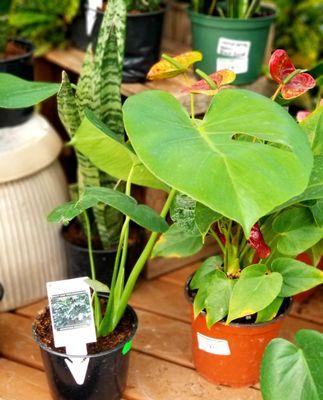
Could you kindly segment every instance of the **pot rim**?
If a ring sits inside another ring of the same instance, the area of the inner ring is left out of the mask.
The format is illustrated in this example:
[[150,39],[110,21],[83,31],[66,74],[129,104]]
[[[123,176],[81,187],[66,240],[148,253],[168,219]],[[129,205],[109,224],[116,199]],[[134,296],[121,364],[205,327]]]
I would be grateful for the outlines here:
[[[129,13],[127,13],[127,18],[139,18],[157,15],[164,14],[167,10],[170,7],[164,4],[161,4],[161,8],[157,10],[144,12],[139,12],[135,14]],[[85,7],[86,10],[94,11],[98,14],[104,14],[104,11],[103,11],[99,9],[94,9],[90,7]]]
[[[260,327],[263,327],[267,325],[270,325],[284,318],[290,313],[292,305],[293,305],[293,301],[292,297],[288,297],[290,298],[285,298],[289,303],[286,308],[284,312],[280,314],[273,319],[272,320],[260,323],[245,323],[231,322],[227,324],[223,321],[222,320],[215,323],[214,325],[219,324],[223,325],[227,327],[237,327],[235,328],[243,327],[252,329],[256,329]],[[194,273],[192,273],[187,279],[186,281],[184,290],[186,299],[191,303],[189,304],[193,304],[192,298],[189,294],[189,284],[192,278]],[[206,315],[206,311],[202,309],[201,313],[204,317]]]
[[[39,347],[46,352],[59,357],[66,358],[82,358],[80,359],[88,358],[92,359],[93,358],[101,357],[109,355],[116,352],[122,348],[128,342],[132,340],[137,330],[138,326],[138,318],[136,313],[134,309],[128,304],[125,312],[129,311],[132,319],[132,330],[130,335],[123,341],[114,347],[108,350],[100,352],[101,353],[82,355],[72,355],[64,353],[60,353],[44,345],[39,339],[36,333],[35,328],[35,323],[32,324],[32,335],[34,340]],[[45,310],[47,306],[46,305]]]
[[33,54],[35,50],[35,47],[33,43],[27,40],[19,38],[11,38],[13,39],[9,39],[9,41],[22,45],[26,48],[26,52],[23,54],[14,56],[10,58],[6,59],[0,60],[0,65],[2,64],[6,64],[14,62],[32,57]]
[[194,11],[190,6],[187,10],[187,11],[190,16],[201,16],[207,20],[212,21],[216,21],[214,20],[221,21],[230,23],[234,22],[245,23],[245,24],[250,23],[256,21],[269,21],[273,20],[277,17],[277,13],[276,8],[268,4],[266,5],[261,5],[261,8],[266,10],[270,10],[272,12],[270,15],[260,16],[249,18],[248,19],[230,18],[227,17],[225,18],[218,16],[209,15],[202,13]]

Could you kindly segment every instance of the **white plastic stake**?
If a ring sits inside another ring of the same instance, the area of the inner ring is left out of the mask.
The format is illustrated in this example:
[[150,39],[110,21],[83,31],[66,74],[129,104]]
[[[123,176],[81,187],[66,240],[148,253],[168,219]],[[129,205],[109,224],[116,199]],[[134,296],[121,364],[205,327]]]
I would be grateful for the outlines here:
[[[83,385],[86,375],[89,363],[90,358],[74,357],[70,357],[65,360],[65,364],[66,363],[77,384],[79,385]],[[69,344],[66,348],[66,354],[69,355],[74,355],[74,356],[78,355],[82,356],[87,354],[87,348],[85,343],[83,347],[78,344],[76,346]]]

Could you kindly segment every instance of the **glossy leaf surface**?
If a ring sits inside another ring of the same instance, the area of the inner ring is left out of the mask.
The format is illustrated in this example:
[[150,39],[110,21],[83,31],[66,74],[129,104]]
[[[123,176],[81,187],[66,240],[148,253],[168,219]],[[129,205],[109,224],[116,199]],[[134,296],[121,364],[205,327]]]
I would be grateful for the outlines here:
[[[158,91],[145,92],[128,98],[124,106],[124,118],[126,130],[137,155],[150,171],[164,182],[221,214],[240,223],[248,236],[252,226],[264,215],[280,204],[305,190],[312,165],[312,157],[307,139],[294,120],[278,105],[263,96],[243,90],[228,89],[217,94],[203,120],[192,121],[179,102],[169,93]],[[236,133],[287,146],[280,148],[267,144],[233,140]]]

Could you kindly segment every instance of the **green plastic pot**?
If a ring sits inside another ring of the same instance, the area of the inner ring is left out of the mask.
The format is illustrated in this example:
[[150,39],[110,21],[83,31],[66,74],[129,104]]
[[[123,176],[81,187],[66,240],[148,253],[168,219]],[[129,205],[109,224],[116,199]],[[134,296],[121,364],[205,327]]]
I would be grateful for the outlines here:
[[266,15],[264,16],[247,19],[221,18],[222,17],[211,16],[189,10],[188,11],[192,26],[193,49],[201,51],[203,55],[203,60],[196,66],[208,74],[223,69],[231,69],[238,74],[234,84],[247,84],[252,82],[259,77],[267,45],[270,27],[276,16],[275,9],[268,7],[261,7]]

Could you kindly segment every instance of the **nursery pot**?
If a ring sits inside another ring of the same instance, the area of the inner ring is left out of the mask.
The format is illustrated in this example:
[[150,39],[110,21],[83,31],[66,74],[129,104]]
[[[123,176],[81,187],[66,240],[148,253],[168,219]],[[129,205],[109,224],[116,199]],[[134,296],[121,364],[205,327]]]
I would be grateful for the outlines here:
[[[34,49],[33,44],[25,40],[20,39],[16,39],[9,42],[8,47],[12,47],[13,50],[17,50],[17,52],[22,54],[14,54],[4,59],[0,59],[0,72],[12,74],[27,80],[33,80],[33,64],[32,60]],[[13,109],[6,109],[0,108],[0,128],[13,126],[21,124],[28,120],[33,111],[33,107],[27,107],[29,108]]]
[[274,9],[267,7],[262,7],[263,16],[246,19],[223,18],[195,12],[191,10],[188,11],[192,27],[192,33],[193,49],[201,51],[203,55],[203,59],[200,63],[196,64],[198,68],[209,74],[221,69],[230,69],[237,73],[237,77],[234,84],[247,84],[252,82],[257,79],[261,71],[268,39],[270,27],[276,17]]
[[[66,250],[67,260],[67,274],[68,278],[75,278],[85,276],[91,276],[91,269],[89,259],[89,253],[87,248],[75,244],[68,240],[63,233],[63,237]],[[114,263],[117,251],[116,247],[104,250],[93,250],[93,256],[96,273],[96,279],[107,284],[109,287],[112,278]],[[137,258],[137,254],[139,249],[135,240],[129,241],[127,261],[125,268],[125,279],[127,279],[131,271],[132,266]]]
[[[125,50],[122,81],[126,83],[145,81],[148,72],[152,65],[159,60],[164,17],[166,9],[166,6],[159,10],[145,13],[128,13],[127,20],[125,46]],[[86,34],[86,19],[85,15],[79,17],[73,29],[72,38],[74,37],[74,43],[84,50],[90,41],[95,45],[97,40],[104,14],[102,10],[97,10],[95,22],[90,37]],[[94,12],[88,8],[87,12]]]
[[[268,343],[273,339],[278,337],[280,329],[284,319],[290,310],[291,300],[286,300],[284,311],[272,321],[258,324],[250,323],[231,323],[227,325],[223,322],[219,322],[215,324],[209,329],[207,328],[205,312],[202,312],[195,320],[192,306],[192,337],[193,359],[196,371],[212,383],[237,387],[251,386],[259,381],[260,367],[263,354]],[[186,290],[186,294],[192,304],[193,298],[189,293],[187,283]]]
[[[126,386],[128,370],[131,342],[136,332],[138,323],[135,311],[128,305],[126,311],[130,317],[132,326],[131,334],[121,343],[109,350],[100,353],[83,356],[72,356],[57,352],[45,346],[39,339],[35,331],[35,326],[33,326],[33,336],[40,349],[46,375],[50,390],[51,395],[54,400],[120,400]],[[84,382],[83,384],[77,384],[67,365],[66,360],[74,361],[82,359],[89,359],[88,366]]]

